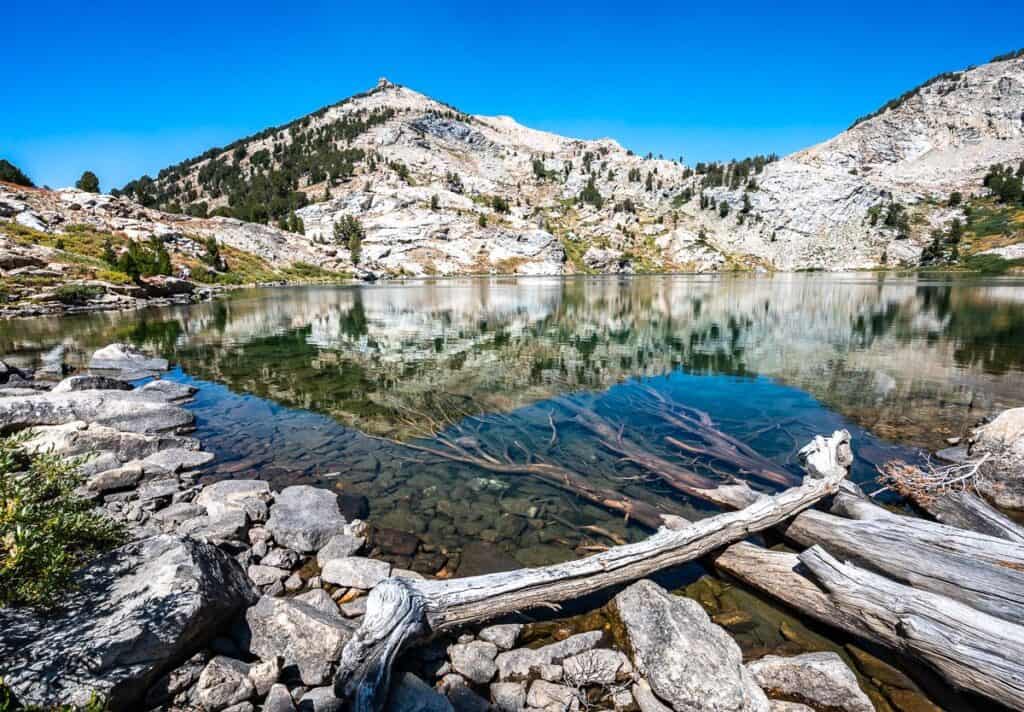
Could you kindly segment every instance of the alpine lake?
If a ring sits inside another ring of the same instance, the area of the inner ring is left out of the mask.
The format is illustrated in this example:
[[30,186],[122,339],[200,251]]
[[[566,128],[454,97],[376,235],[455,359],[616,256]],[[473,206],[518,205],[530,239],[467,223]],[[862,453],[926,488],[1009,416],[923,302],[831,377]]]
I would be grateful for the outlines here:
[[[703,441],[678,429],[678,416],[710,419],[716,429],[769,458],[797,481],[802,472],[796,452],[815,436],[846,427],[852,434],[855,460],[851,476],[869,494],[878,490],[876,467],[892,459],[918,462],[992,413],[1024,404],[1024,279],[1011,277],[812,273],[768,276],[499,277],[358,285],[241,290],[185,307],[14,320],[0,323],[0,353],[12,365],[37,366],[54,347],[63,346],[68,363],[84,366],[95,349],[121,340],[176,363],[164,377],[196,385],[197,436],[217,459],[203,470],[205,479],[264,478],[276,489],[299,482],[335,489],[348,509],[381,531],[376,555],[428,575],[456,576],[563,561],[647,536],[651,530],[529,471],[537,463],[581,476],[589,487],[614,492],[691,519],[714,514],[714,507],[669,488],[641,458],[624,453],[623,443],[662,462],[676,463],[712,481],[735,476],[766,492],[783,487],[730,468],[702,449]],[[839,649],[846,657],[858,651],[713,574],[704,564],[693,564],[662,579],[737,625],[731,627],[745,653],[754,658],[768,650]],[[883,492],[878,501],[901,504]]]

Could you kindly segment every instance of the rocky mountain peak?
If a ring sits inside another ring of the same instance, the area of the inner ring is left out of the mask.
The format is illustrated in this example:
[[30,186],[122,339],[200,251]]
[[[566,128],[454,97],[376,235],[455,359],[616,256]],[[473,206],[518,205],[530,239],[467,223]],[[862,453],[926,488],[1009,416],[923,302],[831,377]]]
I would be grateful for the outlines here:
[[[846,269],[917,263],[932,228],[952,220],[954,213],[925,209],[925,201],[977,186],[989,164],[1024,158],[1024,57],[1017,56],[966,70],[944,74],[897,98],[834,138],[777,161],[774,156],[690,168],[675,160],[633,154],[612,139],[580,140],[526,127],[510,116],[476,116],[381,77],[371,90],[160,172],[156,180],[143,179],[125,188],[144,204],[199,216],[217,215],[276,226],[306,242],[320,264],[332,269],[365,270],[387,275],[460,274],[482,272],[548,273],[647,270],[714,270],[726,267],[785,269]],[[896,228],[869,218],[894,202],[920,213],[917,222]]]

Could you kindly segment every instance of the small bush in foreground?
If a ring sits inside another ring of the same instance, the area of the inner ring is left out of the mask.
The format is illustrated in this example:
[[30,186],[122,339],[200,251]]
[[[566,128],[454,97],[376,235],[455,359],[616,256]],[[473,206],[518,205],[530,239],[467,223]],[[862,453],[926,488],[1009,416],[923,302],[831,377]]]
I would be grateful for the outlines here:
[[98,513],[89,502],[76,494],[75,489],[83,482],[77,468],[80,462],[48,454],[27,454],[22,447],[23,437],[0,439],[0,606],[25,605],[44,607],[52,605],[63,596],[73,573],[90,558],[120,543],[124,537],[122,527]]

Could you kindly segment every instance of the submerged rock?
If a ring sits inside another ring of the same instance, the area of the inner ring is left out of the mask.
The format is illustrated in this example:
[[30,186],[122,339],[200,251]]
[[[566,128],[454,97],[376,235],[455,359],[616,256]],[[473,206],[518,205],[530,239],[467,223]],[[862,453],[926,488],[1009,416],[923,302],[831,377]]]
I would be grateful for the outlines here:
[[240,565],[222,550],[181,536],[159,535],[121,547],[93,562],[75,577],[77,588],[68,596],[64,608],[54,616],[41,616],[24,610],[0,609],[0,657],[4,662],[3,678],[22,703],[48,707],[60,704],[85,704],[94,691],[109,697],[112,708],[130,709],[140,701],[150,684],[173,665],[188,657],[216,635],[217,631],[255,597]]
[[675,710],[708,710],[712,712],[768,712],[768,699],[743,664],[741,650],[726,631],[712,623],[700,604],[691,599],[674,596],[649,580],[642,580],[616,595],[614,604],[627,634],[634,665],[639,673],[647,679],[653,692]]

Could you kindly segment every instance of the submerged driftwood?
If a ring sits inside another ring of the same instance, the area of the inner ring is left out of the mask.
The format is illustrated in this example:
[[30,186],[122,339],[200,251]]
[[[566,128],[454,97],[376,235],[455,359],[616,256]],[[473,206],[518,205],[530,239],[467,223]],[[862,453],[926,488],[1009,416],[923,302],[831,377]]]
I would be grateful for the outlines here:
[[613,586],[629,582],[701,557],[756,532],[775,526],[836,491],[846,474],[850,457],[849,434],[840,430],[828,438],[818,437],[802,451],[808,475],[801,484],[774,496],[762,496],[742,510],[722,514],[672,529],[664,528],[642,542],[615,547],[594,556],[556,565],[452,580],[417,580],[394,578],[386,580],[370,593],[363,622],[344,648],[335,685],[336,695],[350,700],[354,711],[367,712],[383,709],[393,661],[408,642],[434,632],[537,607],[550,607]]

